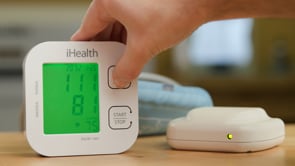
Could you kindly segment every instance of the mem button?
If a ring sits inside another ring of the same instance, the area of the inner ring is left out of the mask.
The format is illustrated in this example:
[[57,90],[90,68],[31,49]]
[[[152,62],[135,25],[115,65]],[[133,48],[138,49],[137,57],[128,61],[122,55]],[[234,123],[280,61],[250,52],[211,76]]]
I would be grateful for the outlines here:
[[127,129],[129,129],[132,125],[132,120],[131,116],[132,112],[131,108],[127,106],[112,106],[109,110],[109,127],[114,130]]
[[126,87],[122,88],[117,88],[114,83],[112,78],[112,74],[115,67],[115,65],[113,65],[109,67],[108,70],[108,84],[109,88],[114,89],[128,89],[131,85],[131,81]]

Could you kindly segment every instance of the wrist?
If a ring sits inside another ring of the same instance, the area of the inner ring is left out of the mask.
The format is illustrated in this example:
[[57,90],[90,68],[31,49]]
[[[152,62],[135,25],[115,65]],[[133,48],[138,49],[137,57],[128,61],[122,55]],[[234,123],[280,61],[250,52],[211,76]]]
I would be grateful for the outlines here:
[[221,20],[228,19],[245,17],[249,17],[250,16],[249,13],[250,11],[248,6],[250,6],[250,9],[251,9],[250,0],[249,0],[245,3],[244,4],[245,0],[232,0],[234,1],[226,0],[202,0],[203,2],[203,11],[205,18],[206,22]]
[[203,1],[204,15],[206,19],[206,22],[226,19],[241,18],[247,18],[251,17],[256,18],[262,18],[273,17],[278,18],[282,17],[287,18],[295,18],[295,11],[294,9],[295,1],[291,0],[283,0],[285,1],[279,0],[198,0]]

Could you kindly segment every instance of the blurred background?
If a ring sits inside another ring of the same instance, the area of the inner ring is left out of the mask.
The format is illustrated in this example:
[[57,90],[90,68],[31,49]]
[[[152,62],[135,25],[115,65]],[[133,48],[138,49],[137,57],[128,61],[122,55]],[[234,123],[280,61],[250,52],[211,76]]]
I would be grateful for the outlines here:
[[[295,20],[289,19],[237,19],[209,23],[202,26],[187,39],[175,47],[162,53],[147,64],[144,71],[158,73],[172,78],[184,85],[203,87],[210,93],[216,106],[236,106],[263,107],[270,116],[282,118],[287,123],[295,122]],[[28,0],[24,1],[18,0],[0,0],[0,131],[15,131],[20,130],[20,112],[23,100],[22,67],[23,58],[30,49],[38,43],[46,41],[67,41],[79,26],[85,12],[91,0],[54,0],[48,1]]]

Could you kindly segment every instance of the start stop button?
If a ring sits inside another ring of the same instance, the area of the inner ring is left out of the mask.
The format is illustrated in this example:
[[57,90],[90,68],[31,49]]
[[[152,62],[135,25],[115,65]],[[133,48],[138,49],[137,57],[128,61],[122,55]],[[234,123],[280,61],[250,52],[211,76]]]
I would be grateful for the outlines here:
[[115,130],[122,129],[129,129],[132,125],[132,119],[131,121],[132,112],[131,108],[128,106],[112,106],[109,110],[109,126],[110,128]]

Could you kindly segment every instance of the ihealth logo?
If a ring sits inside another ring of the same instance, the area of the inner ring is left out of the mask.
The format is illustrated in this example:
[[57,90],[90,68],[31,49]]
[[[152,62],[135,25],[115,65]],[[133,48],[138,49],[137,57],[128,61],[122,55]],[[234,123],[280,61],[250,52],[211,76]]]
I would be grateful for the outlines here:
[[71,49],[67,49],[66,53],[66,57],[73,57],[82,58],[93,57],[97,57],[99,56],[98,51],[94,49],[95,48],[89,49],[88,48],[83,50]]

